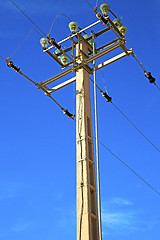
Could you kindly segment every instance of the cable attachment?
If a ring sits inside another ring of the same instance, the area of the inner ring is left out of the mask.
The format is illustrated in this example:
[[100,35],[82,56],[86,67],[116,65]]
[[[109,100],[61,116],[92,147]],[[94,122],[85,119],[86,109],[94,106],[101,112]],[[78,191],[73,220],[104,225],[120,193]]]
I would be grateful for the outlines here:
[[97,18],[99,18],[103,25],[107,25],[108,21],[108,19],[104,17],[98,12],[96,15]]
[[97,14],[97,7],[95,7],[94,10],[95,14]]
[[145,70],[145,77],[147,77],[149,79],[150,83],[154,83],[155,85],[155,79],[151,74],[151,72],[146,72]]
[[67,115],[69,117],[67,118],[72,118],[74,120],[75,115],[70,113],[67,109],[63,109],[63,113]]
[[105,92],[101,90],[102,97],[103,96],[106,100],[108,102],[112,102],[112,97],[111,97]]
[[14,64],[12,61],[7,61],[7,66],[11,68],[17,72],[20,72],[20,67],[18,67],[15,65]]
[[60,50],[61,50],[61,45],[56,42],[54,38],[50,38],[50,34],[47,35],[48,41],[52,46],[53,46]]

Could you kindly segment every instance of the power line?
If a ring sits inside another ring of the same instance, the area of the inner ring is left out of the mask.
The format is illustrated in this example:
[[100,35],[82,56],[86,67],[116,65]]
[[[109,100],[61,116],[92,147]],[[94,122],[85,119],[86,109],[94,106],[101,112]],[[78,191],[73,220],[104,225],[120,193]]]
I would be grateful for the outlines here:
[[158,90],[160,90],[160,87],[155,83],[154,83]]
[[90,3],[89,4],[88,0],[85,0],[90,7],[94,10],[94,9]]
[[102,69],[102,76],[105,89],[106,93],[108,94],[108,93],[105,81],[103,67]]
[[6,59],[1,56],[0,57],[4,60]]
[[96,9],[98,5],[98,1],[100,0],[96,0]]
[[[111,101],[107,101],[107,102],[111,102],[114,107],[125,117],[127,121],[131,123],[134,128],[147,140],[159,153],[160,151],[146,136],[136,127],[136,126],[122,111],[114,104],[112,100]],[[101,93],[104,93],[102,89],[101,88],[97,86],[97,87]],[[109,97],[108,94],[105,96]],[[90,78],[92,82],[94,81]]]
[[[100,144],[109,152],[116,158],[125,166],[135,175],[144,183],[151,189],[160,196],[160,192],[156,189],[147,181],[142,177],[134,170],[127,164],[114,153],[107,147],[106,146],[106,145],[99,140],[98,139],[99,144]],[[95,135],[94,138],[96,139]]]
[[160,192],[153,187],[150,183],[147,182],[149,181],[147,181],[143,178],[135,171],[128,165],[115,154],[107,147],[100,141],[98,142],[108,151],[116,158],[125,166],[133,173],[141,180],[150,188],[156,193],[160,196]]
[[146,136],[136,127],[136,126],[122,111],[112,102],[111,102],[114,107],[127,119],[127,121],[131,123],[134,128],[146,139],[159,153],[160,151]]
[[33,28],[29,33],[25,39],[18,47],[11,56],[10,59],[13,57],[18,50],[25,42],[29,37],[33,30]]
[[17,51],[25,42],[29,37],[31,34],[33,30],[39,34],[39,35],[43,37],[37,30],[33,28],[29,33],[25,39],[18,47],[14,52],[9,59],[10,59],[14,56]]
[[116,18],[118,17],[110,10],[109,10],[112,15]]
[[16,72],[20,74],[35,85],[38,89],[40,89],[44,91],[46,96],[47,96],[54,101],[57,106],[60,107],[64,114],[65,114],[70,118],[74,120],[74,115],[69,113],[67,109],[63,108],[51,95],[52,94],[48,93],[47,89],[43,88],[45,87],[40,87],[40,85],[34,81],[22,72],[21,72],[19,67],[18,67],[11,61],[9,61],[10,59],[11,58],[5,59],[1,56],[0,56],[6,63],[7,61],[7,66],[11,68],[16,71]]
[[25,12],[14,2],[15,1],[9,0],[23,15],[37,28],[42,34],[46,36],[46,35],[33,21],[25,14],[27,13],[23,13]]
[[49,34],[49,36],[52,30],[53,26],[53,25],[58,17],[62,15],[63,16],[65,16],[68,20],[73,21],[71,19],[64,14],[58,14],[53,21],[50,29]]

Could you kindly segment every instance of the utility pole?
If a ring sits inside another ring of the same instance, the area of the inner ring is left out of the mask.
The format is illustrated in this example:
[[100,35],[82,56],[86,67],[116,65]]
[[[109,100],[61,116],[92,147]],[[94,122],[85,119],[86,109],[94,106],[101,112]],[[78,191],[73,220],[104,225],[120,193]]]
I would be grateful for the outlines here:
[[[95,164],[94,153],[93,140],[92,121],[91,110],[90,89],[89,74],[85,68],[80,68],[76,73],[76,135],[77,157],[77,240],[99,240],[98,218],[97,199],[96,183]],[[80,44],[77,44],[76,52],[80,59],[79,62],[83,62],[88,54],[88,44],[81,37]]]
[[[84,28],[78,31],[78,24],[72,21],[69,25],[72,35],[64,39],[57,43],[54,38],[50,38],[49,33],[46,38],[42,38],[40,42],[45,52],[57,62],[62,67],[63,71],[57,75],[43,82],[36,83],[22,72],[9,58],[5,60],[8,66],[13,69],[34,84],[39,89],[40,89],[58,105],[68,117],[74,119],[74,115],[60,105],[52,96],[54,92],[76,81],[76,148],[77,184],[77,240],[102,240],[101,231],[100,191],[99,180],[96,182],[95,164],[93,140],[93,135],[91,109],[90,90],[90,74],[94,74],[94,80],[96,75],[96,71],[113,63],[120,59],[130,55],[130,54],[134,56],[133,50],[126,48],[125,34],[127,30],[126,26],[122,26],[122,19],[117,18],[112,21],[108,15],[109,9],[108,4],[104,3],[101,6],[102,15],[96,12],[96,16],[100,19],[99,20]],[[105,44],[96,49],[96,46],[94,40],[107,32],[111,30],[115,37],[117,38],[107,43],[105,39]],[[95,60],[110,53],[120,48],[123,52],[111,58],[110,58],[96,66]],[[65,76],[75,71],[76,76],[54,87],[48,87],[48,85]],[[103,29],[96,33],[92,33],[92,37],[85,33],[91,28],[101,23],[103,24]],[[65,49],[60,46],[67,41],[71,41],[72,45]],[[96,145],[98,145],[98,133],[96,127]],[[103,92],[103,96],[107,99],[111,98],[107,94]],[[94,81],[95,100],[96,98],[96,81]],[[97,175],[99,178],[99,162],[97,165]],[[53,53],[50,51],[54,46],[57,50]],[[98,205],[97,202],[97,188],[98,190]],[[91,63],[93,63],[93,67],[89,67]],[[97,117],[95,122],[97,126]],[[49,43],[51,46],[47,47]],[[96,101],[95,102],[95,109],[96,107]]]

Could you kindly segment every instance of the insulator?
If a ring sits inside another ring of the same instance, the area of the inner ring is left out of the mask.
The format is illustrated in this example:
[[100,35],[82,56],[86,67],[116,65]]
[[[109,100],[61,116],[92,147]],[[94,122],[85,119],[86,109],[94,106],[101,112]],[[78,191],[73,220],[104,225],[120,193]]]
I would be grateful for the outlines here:
[[13,69],[17,72],[21,71],[20,70],[20,68],[15,65],[14,65],[12,61],[11,61],[7,63],[7,66]]
[[117,28],[119,29],[119,30],[124,37],[125,35],[126,34],[128,30],[127,27],[123,26]]
[[67,57],[65,54],[64,54],[63,54],[59,57],[63,65],[67,65],[69,61],[68,55]]
[[109,12],[110,8],[110,5],[105,3],[101,5],[100,8],[101,11],[104,16],[107,16]]
[[89,44],[93,43],[93,40],[92,39],[88,41],[87,39],[91,37],[89,34],[85,34],[83,37],[85,40],[86,38],[86,42],[87,40]]
[[65,114],[70,118],[73,118],[74,116],[74,115],[70,113],[67,109],[64,109],[63,112]]
[[112,101],[112,97],[108,96],[108,94],[106,92],[102,91],[101,92],[102,96],[106,99],[107,102],[111,102]]
[[43,38],[40,39],[40,43],[43,49],[45,50],[48,46],[49,44],[48,39],[43,37]]
[[153,75],[152,77],[151,72],[145,72],[145,77],[147,77],[149,79],[150,83],[155,83],[155,78],[153,78]]
[[76,32],[77,32],[79,26],[77,22],[70,22],[69,25],[70,31],[74,34]]
[[115,27],[120,27],[124,24],[123,23],[121,18],[117,18],[113,20],[113,23],[117,26]]
[[62,51],[58,49],[56,49],[53,53],[60,59],[62,55]]

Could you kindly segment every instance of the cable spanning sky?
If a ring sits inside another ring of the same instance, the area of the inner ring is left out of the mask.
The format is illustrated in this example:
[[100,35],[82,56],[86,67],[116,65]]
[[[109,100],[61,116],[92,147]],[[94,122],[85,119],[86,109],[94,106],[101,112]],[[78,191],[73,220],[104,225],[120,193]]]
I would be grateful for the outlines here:
[[[57,105],[40,90],[22,76],[6,66],[4,61],[1,57],[0,62],[1,83],[0,104],[1,109],[0,130],[0,240],[26,240],[30,239],[49,240],[57,239],[62,240],[76,239],[76,163],[75,122],[67,117]],[[13,5],[10,0],[0,1],[1,28],[0,39],[1,45],[0,54],[4,59],[13,55],[12,60],[21,71],[36,82],[42,82],[63,71],[55,61],[44,53],[39,42],[43,33],[48,34],[55,18],[58,14],[62,14],[55,21],[52,28],[51,35],[58,42],[70,34],[69,26],[69,18],[77,22],[81,29],[97,20],[92,8],[83,0],[51,1],[33,0],[14,1],[29,18],[40,28],[42,32]],[[102,211],[102,224],[103,240],[153,239],[158,240],[160,236],[159,230],[160,222],[160,209],[159,205],[160,197],[100,144],[100,168]],[[160,149],[160,114],[159,110],[160,92],[145,76],[143,71],[132,56],[129,56],[101,70],[97,71],[97,84],[104,92],[106,88],[113,102],[158,149]],[[98,118],[99,140],[156,190],[160,192],[160,154],[122,115],[112,104],[107,102],[98,90]],[[128,29],[127,38],[134,51],[147,71],[151,71],[156,80],[157,85],[160,86],[159,69],[159,13],[160,2],[156,0],[151,3],[147,1],[137,1],[131,2],[125,1],[106,1],[117,16],[122,18],[124,24]],[[74,113],[75,84],[72,84],[54,93],[55,99],[66,109]],[[95,40],[98,48],[113,37],[107,33]],[[93,84],[91,81],[92,115],[94,114],[93,93]],[[53,86],[73,77],[72,73],[69,76],[57,81]],[[97,60],[97,64],[108,59],[109,55]],[[92,7],[96,6],[97,1],[88,0]],[[94,28],[95,32],[105,27],[100,25]],[[61,47],[66,48],[69,46],[67,42]],[[98,1],[99,8],[104,1]],[[110,18],[114,19],[110,12]],[[20,45],[26,38],[26,42]],[[86,33],[91,34],[90,30]]]

